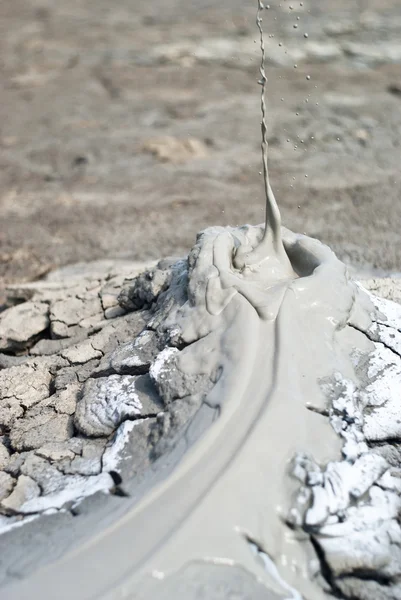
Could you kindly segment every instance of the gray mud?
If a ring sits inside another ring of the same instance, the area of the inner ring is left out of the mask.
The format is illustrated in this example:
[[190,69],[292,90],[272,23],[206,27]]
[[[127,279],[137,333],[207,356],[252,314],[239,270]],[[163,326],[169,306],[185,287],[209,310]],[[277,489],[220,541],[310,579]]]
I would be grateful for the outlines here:
[[[365,548],[358,562],[352,562],[354,546],[343,543],[341,526],[335,535],[344,567],[339,570],[336,546],[324,546],[324,528],[338,520],[352,530],[363,520],[367,494],[374,494],[369,526],[374,537],[384,515],[377,511],[376,481],[397,477],[398,459],[388,451],[378,458],[369,445],[374,438],[382,444],[380,430],[363,440],[358,428],[346,431],[340,422],[353,423],[349,411],[341,410],[335,380],[339,372],[351,390],[380,386],[381,370],[372,371],[372,364],[392,365],[386,347],[396,348],[400,316],[392,303],[378,303],[351,280],[344,265],[321,242],[283,230],[282,243],[292,270],[288,271],[273,255],[241,270],[234,266],[237,250],[263,245],[264,227],[214,228],[203,231],[186,259],[161,261],[158,266],[135,277],[134,272],[83,283],[68,279],[61,285],[54,276],[47,282],[12,288],[10,300],[25,297],[25,302],[8,308],[6,323],[12,322],[12,311],[36,310],[40,302],[48,303],[48,323],[23,342],[24,321],[2,338],[8,349],[1,374],[7,380],[18,370],[29,370],[35,395],[30,406],[23,386],[4,397],[4,444],[7,453],[4,471],[14,485],[4,500],[3,521],[15,527],[0,537],[7,550],[2,556],[7,597],[21,599],[39,589],[43,598],[95,597],[114,598],[123,588],[151,598],[160,590],[180,590],[185,584],[195,599],[201,582],[179,583],[182,569],[201,574],[208,564],[233,568],[232,591],[260,583],[272,598],[322,598],[322,586],[347,598],[376,599],[366,580],[366,561],[376,569],[378,550]],[[334,501],[325,500],[325,472],[351,468],[362,476],[359,505],[350,500],[357,492],[339,479]],[[398,548],[395,517],[400,497],[387,483],[380,502],[393,501],[386,517]],[[398,571],[393,560],[387,580],[375,582],[396,594]],[[308,492],[309,470],[321,474],[322,490],[316,497]],[[308,455],[304,479],[297,468],[292,479],[289,465]],[[382,396],[383,418],[393,414],[395,398]],[[370,402],[360,405],[361,419],[369,424]],[[63,410],[73,426],[63,428],[58,422]],[[88,481],[102,486],[93,498],[81,499],[96,490]],[[41,423],[50,410],[55,424]],[[105,320],[104,311],[112,308],[117,315]],[[397,368],[391,372],[398,386],[400,374]],[[57,441],[44,443],[44,433]],[[12,583],[23,576],[25,583]],[[33,549],[26,540],[36,541]]]

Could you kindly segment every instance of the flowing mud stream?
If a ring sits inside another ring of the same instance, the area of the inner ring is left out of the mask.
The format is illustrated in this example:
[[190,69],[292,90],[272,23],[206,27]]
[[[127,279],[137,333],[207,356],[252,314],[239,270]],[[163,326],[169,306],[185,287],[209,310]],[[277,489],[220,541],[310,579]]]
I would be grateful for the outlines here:
[[[369,525],[374,535],[375,527],[390,521],[394,541],[400,533],[393,521],[398,506],[389,481],[383,492],[381,513],[368,491],[386,473],[391,478],[387,459],[368,448],[368,434],[361,428],[355,398],[363,383],[365,392],[372,383],[372,355],[381,349],[383,328],[392,309],[376,302],[348,277],[346,267],[322,243],[281,228],[280,214],[268,179],[264,53],[262,22],[263,3],[258,2],[257,22],[261,41],[262,156],[266,197],[266,226],[216,227],[201,232],[187,259],[168,265],[169,283],[157,298],[146,330],[158,338],[160,351],[152,358],[149,374],[167,408],[162,426],[170,428],[150,475],[141,481],[133,494],[135,501],[124,515],[54,564],[48,565],[14,587],[10,586],[7,598],[20,600],[30,597],[69,599],[229,598],[234,597],[274,600],[319,600],[331,592],[352,596],[335,577],[366,572],[376,555],[361,540],[358,558],[350,536],[368,525],[360,516],[359,528],[349,520],[347,510],[357,510],[360,497],[365,508],[373,501]],[[84,391],[75,414],[76,425],[95,433],[105,422],[103,413]],[[187,423],[174,425],[172,401],[197,405]],[[327,528],[349,523],[346,543],[338,530],[331,538]],[[104,357],[96,377],[121,372],[103,367]],[[399,335],[398,312],[390,324],[396,340]],[[390,564],[391,546],[381,553],[382,564]],[[353,579],[353,597],[364,598],[360,589]],[[325,539],[340,539],[339,546],[325,547]],[[135,293],[145,294],[138,281]]]

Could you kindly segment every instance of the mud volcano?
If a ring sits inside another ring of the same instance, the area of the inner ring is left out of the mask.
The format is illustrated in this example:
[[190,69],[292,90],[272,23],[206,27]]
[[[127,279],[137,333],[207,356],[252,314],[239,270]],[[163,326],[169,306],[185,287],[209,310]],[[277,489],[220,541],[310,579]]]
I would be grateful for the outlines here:
[[347,268],[319,241],[281,229],[280,216],[268,178],[264,90],[266,84],[260,2],[257,21],[261,33],[262,147],[267,206],[264,226],[216,227],[202,231],[185,258],[169,258],[149,267],[120,263],[76,267],[55,272],[42,281],[8,289],[8,308],[0,314],[0,524],[1,574],[4,598],[78,599],[151,598],[198,598],[303,599],[341,598],[364,600],[401,598],[401,449],[401,306],[374,296],[348,277]]

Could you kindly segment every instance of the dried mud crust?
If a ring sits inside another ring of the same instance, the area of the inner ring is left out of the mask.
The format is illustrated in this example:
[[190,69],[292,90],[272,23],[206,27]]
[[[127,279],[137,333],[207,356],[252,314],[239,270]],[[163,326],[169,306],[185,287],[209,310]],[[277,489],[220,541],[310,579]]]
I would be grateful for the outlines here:
[[[318,556],[326,590],[335,593],[336,597],[361,600],[396,600],[401,597],[401,408],[401,305],[370,295],[376,311],[369,328],[365,328],[351,318],[348,325],[368,338],[375,345],[368,355],[354,355],[354,364],[359,383],[346,378],[340,372],[320,382],[327,397],[327,409],[322,413],[343,441],[342,459],[320,466],[310,455],[297,454],[294,458],[291,470],[293,477],[301,483],[296,499],[287,520],[290,527],[304,532],[309,536]],[[399,301],[401,287],[396,281],[373,279],[365,282],[366,288]]]
[[[138,475],[167,448],[179,430],[199,407],[207,384],[202,378],[189,382],[180,377],[176,382],[165,367],[181,353],[185,343],[179,346],[164,333],[158,333],[158,326],[175,302],[185,301],[187,261],[164,261],[140,274],[141,268],[127,264],[114,266],[117,274],[111,269],[102,277],[97,273],[99,265],[83,267],[53,273],[45,281],[8,288],[8,307],[0,317],[0,532],[6,530],[22,519],[54,509],[74,509],[77,501],[98,491],[123,494],[124,478]],[[171,294],[174,284],[182,298]],[[136,455],[130,462],[127,448]]]

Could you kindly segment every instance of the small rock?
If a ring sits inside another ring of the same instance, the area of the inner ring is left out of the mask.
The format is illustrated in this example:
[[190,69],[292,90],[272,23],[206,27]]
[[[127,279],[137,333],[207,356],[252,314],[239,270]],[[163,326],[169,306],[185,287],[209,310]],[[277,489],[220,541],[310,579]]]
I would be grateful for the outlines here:
[[35,344],[30,350],[30,355],[35,356],[42,356],[55,354],[67,347],[71,344],[71,340],[59,339],[42,339]]
[[44,331],[49,326],[48,305],[44,303],[38,302],[28,301],[5,310],[0,316],[0,350],[9,350],[15,348],[21,347],[34,337]]
[[0,502],[1,502],[11,494],[15,484],[15,479],[8,474],[2,471],[0,471]]
[[139,275],[133,282],[131,286],[123,288],[118,298],[119,303],[122,308],[129,311],[138,310],[145,307],[150,307],[157,299],[161,292],[167,289],[171,282],[172,274],[171,269],[162,269],[156,268]]
[[102,357],[102,353],[94,348],[90,340],[86,340],[67,349],[61,352],[61,356],[73,364],[83,364],[93,359]]
[[117,347],[111,355],[102,360],[96,372],[100,374],[108,372],[119,374],[126,374],[137,375],[145,373],[149,370],[151,364],[157,355],[159,351],[156,332],[145,330],[135,341],[129,342]]
[[117,300],[119,292],[119,288],[114,289],[116,290],[110,291],[103,291],[101,295],[101,299],[103,308],[105,311],[110,308],[113,308],[118,305],[118,300]]
[[24,503],[32,499],[40,496],[40,488],[36,482],[28,476],[20,475],[16,485],[11,494],[1,502],[1,506],[9,510],[18,511],[22,509]]
[[105,309],[105,318],[108,320],[116,318],[123,315],[126,311],[120,306],[119,305]]

